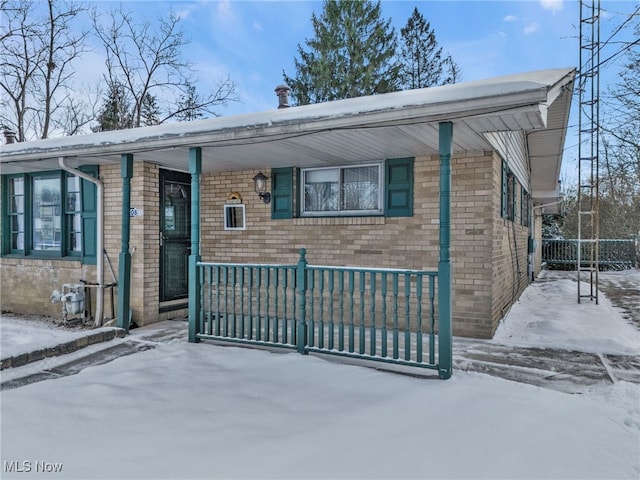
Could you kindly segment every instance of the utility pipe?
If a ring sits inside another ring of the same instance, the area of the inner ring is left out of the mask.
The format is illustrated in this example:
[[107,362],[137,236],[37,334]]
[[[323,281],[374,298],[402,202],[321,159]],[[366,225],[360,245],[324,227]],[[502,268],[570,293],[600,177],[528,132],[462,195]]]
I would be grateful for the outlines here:
[[534,206],[533,209],[540,208],[542,209],[543,208],[550,206],[557,205],[563,203],[564,199],[562,199],[560,200],[544,204]]
[[101,326],[103,321],[104,301],[104,249],[103,226],[104,213],[103,198],[103,184],[99,179],[77,169],[69,166],[65,162],[66,158],[61,156],[59,159],[59,164],[62,169],[96,185],[97,191],[97,243],[96,274],[97,278],[96,313],[94,323],[95,328]]

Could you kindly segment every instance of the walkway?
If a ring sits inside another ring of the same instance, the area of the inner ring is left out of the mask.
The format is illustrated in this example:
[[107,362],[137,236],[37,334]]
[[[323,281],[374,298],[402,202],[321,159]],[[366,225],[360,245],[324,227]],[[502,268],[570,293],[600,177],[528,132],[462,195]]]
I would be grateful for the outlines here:
[[[454,338],[454,366],[457,371],[477,372],[569,393],[579,393],[596,386],[605,386],[621,380],[640,383],[640,356],[604,355],[555,349],[522,348],[502,345],[489,341]],[[60,357],[61,363],[35,372],[30,371],[23,376],[10,375],[12,369],[3,371],[1,389],[10,389],[41,381],[75,374],[87,367],[103,364],[123,356],[132,355],[158,346],[164,343],[186,342],[188,325],[185,319],[163,322],[134,330],[126,337],[104,342],[102,348],[87,351],[85,356],[76,351],[74,358],[67,361]],[[400,368],[394,370],[400,373],[418,376],[434,377],[434,372],[413,368]],[[390,370],[394,368],[371,362],[368,366]]]
[[[617,355],[592,353],[556,348],[529,348],[504,345],[492,340],[453,338],[454,371],[476,372],[569,393],[580,393],[592,388],[610,385],[618,381],[640,383],[640,355]],[[118,329],[104,329],[106,333],[88,330],[86,338],[76,339],[73,344],[78,348],[71,348],[70,342],[46,349],[60,356],[43,358],[42,348],[11,358],[2,359],[1,389],[15,388],[32,383],[74,374],[88,367],[103,364],[124,356],[133,355],[166,343],[186,342],[188,326],[186,319],[178,319],[131,330],[130,334],[122,339]],[[625,283],[627,277],[613,278],[602,282],[602,288],[613,305],[622,310],[623,316],[629,323],[638,327],[637,318],[640,295],[635,295],[637,286],[635,279],[630,286]],[[434,372],[416,368],[405,368],[370,362],[367,366],[417,376],[434,377]],[[207,348],[206,343],[193,348]],[[337,361],[335,357],[324,356],[329,360]],[[629,296],[632,291],[633,302]]]

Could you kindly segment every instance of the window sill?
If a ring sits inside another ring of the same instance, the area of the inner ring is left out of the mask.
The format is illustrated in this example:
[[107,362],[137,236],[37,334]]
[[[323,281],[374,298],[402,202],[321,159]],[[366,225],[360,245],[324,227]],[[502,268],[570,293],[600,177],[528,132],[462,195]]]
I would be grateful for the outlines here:
[[330,226],[334,225],[338,226],[349,225],[384,225],[386,222],[386,217],[382,216],[373,216],[351,217],[342,216],[330,217],[319,217],[316,216],[312,217],[299,217],[293,219],[293,225],[310,226],[317,225]]
[[0,258],[5,259],[23,260],[32,261],[52,261],[75,262],[81,263],[81,258],[74,256],[67,256],[63,257],[42,255],[25,255],[16,253],[2,254]]

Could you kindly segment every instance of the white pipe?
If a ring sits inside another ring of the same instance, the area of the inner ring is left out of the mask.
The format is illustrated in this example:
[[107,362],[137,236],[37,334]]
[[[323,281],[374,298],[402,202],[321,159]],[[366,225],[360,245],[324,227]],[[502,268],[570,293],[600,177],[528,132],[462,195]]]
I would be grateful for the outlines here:
[[540,208],[544,208],[548,206],[552,206],[554,205],[561,204],[564,200],[562,199],[560,200],[544,204],[538,205],[533,207],[533,209]]
[[62,169],[96,185],[97,189],[97,247],[96,272],[97,280],[96,311],[94,324],[95,328],[101,326],[103,322],[104,300],[104,246],[103,221],[104,217],[103,194],[103,185],[100,180],[75,168],[68,166],[65,162],[65,157],[60,156],[59,159],[59,164]]

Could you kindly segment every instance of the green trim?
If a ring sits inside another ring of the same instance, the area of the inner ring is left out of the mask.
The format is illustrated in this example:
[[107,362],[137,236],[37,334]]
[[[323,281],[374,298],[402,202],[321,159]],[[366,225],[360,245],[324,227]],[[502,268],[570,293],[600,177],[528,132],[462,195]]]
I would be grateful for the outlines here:
[[[81,215],[82,219],[82,242],[81,263],[95,265],[97,262],[97,186],[91,182],[82,179],[81,183],[82,211]],[[87,165],[79,167],[79,170],[95,177],[99,179],[99,165]]]
[[189,291],[188,301],[189,307],[189,317],[188,338],[189,342],[199,342],[200,324],[199,314],[200,310],[200,298],[201,288],[198,273],[197,265],[200,260],[199,244],[200,242],[200,177],[202,169],[202,151],[201,147],[192,147],[189,151],[189,171],[191,175],[191,253],[189,256],[189,283],[188,287]]
[[384,215],[387,217],[407,217],[413,215],[414,157],[404,158],[388,159],[385,163],[385,178]]
[[271,198],[271,219],[288,219],[293,218],[293,167],[286,167],[284,168],[273,168],[271,171],[271,183],[272,187]]
[[[67,178],[73,175],[61,170],[56,170],[21,174],[2,175],[2,208],[1,213],[3,226],[1,240],[2,245],[0,251],[3,256],[20,257],[35,259],[60,259],[78,261],[88,264],[96,264],[96,190],[94,185],[84,180],[81,183],[81,194],[82,198],[81,207],[83,247],[81,252],[72,252],[69,248],[69,226],[64,202],[67,195]],[[50,251],[33,249],[33,225],[34,219],[33,196],[33,180],[44,176],[54,177],[59,180],[60,188],[60,248]],[[11,250],[11,223],[8,208],[10,202],[8,185],[11,178],[22,178],[24,182],[24,231],[24,249],[16,250]],[[97,176],[98,166],[87,166],[80,169]]]
[[502,159],[501,169],[502,167],[501,178],[501,217],[507,218],[507,201],[508,197],[507,190],[507,174],[508,168],[507,170],[506,162]]
[[453,137],[453,124],[449,122],[440,122],[439,127],[440,181],[439,245],[440,257],[438,268],[438,315],[439,319],[438,326],[438,352],[439,376],[443,379],[449,378],[452,373],[452,283],[450,250],[451,210],[451,161]]
[[129,251],[130,229],[130,206],[131,178],[133,174],[133,154],[121,154],[122,195],[121,226],[121,250],[119,256],[117,326],[124,329],[127,334],[130,326],[130,305],[131,283],[131,255]]

